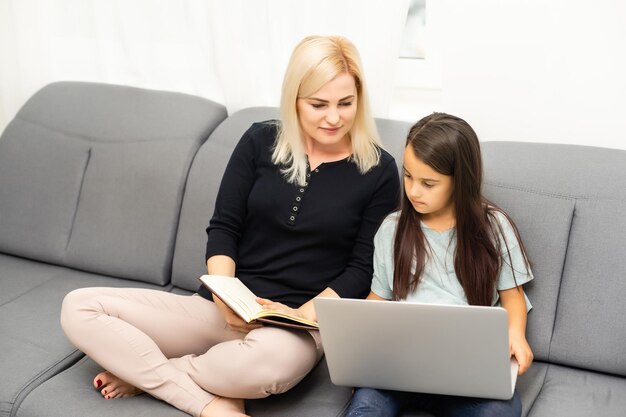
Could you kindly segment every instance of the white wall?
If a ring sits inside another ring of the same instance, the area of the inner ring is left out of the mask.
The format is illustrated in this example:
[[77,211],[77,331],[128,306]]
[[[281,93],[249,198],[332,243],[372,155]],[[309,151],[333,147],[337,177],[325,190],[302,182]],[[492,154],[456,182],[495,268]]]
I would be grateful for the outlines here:
[[[409,72],[410,86],[396,86],[387,116],[413,121],[435,110],[458,114],[474,126],[482,140],[510,140],[569,143],[626,149],[626,42],[626,2],[619,0],[427,0],[427,22],[430,26],[431,61],[426,71]],[[120,83],[194,93],[216,99],[207,91],[228,90],[209,70],[210,41],[205,28],[210,25],[212,15],[233,2],[195,0],[158,2],[143,1],[146,11],[126,1],[103,2],[78,0],[0,0],[0,131],[30,94],[45,83],[59,79],[76,79]],[[389,51],[397,50],[391,31],[398,25],[384,23],[379,8],[383,0],[340,1],[342,8],[361,7],[381,16],[375,23],[372,19],[352,19],[341,13],[350,27],[346,34],[360,47],[373,94],[374,104],[387,102],[389,90],[380,80],[386,69],[379,64],[387,58],[369,47],[388,43]],[[276,17],[278,9],[296,17],[282,16],[302,30],[328,32],[328,22],[311,12],[326,12],[319,2],[310,10],[284,0],[266,0],[274,23],[267,29],[276,39],[282,39]],[[235,96],[237,106],[272,104],[253,100],[251,93]],[[269,63],[255,62],[255,74],[281,74]],[[74,25],[60,25],[61,19],[70,18]],[[145,44],[152,45],[155,53],[146,52]],[[299,34],[289,39],[289,46],[297,41]],[[248,58],[251,53],[241,50],[240,55]],[[207,14],[208,3],[215,7]]]
[[442,78],[441,105],[443,110],[463,117],[475,127],[482,140],[511,140],[568,143],[626,149],[626,2],[618,0],[518,0],[446,0],[441,57]]
[[0,0],[0,132],[29,97],[46,84],[60,80],[92,81],[182,92],[201,96],[223,103],[230,113],[249,106],[278,105],[283,74],[292,49],[304,36],[315,34],[336,34],[346,36],[359,48],[370,91],[374,97],[372,107],[377,116],[387,116],[392,92],[393,73],[408,5],[407,0],[395,0],[389,3],[376,0],[327,0],[305,1],[282,0],[99,0]]

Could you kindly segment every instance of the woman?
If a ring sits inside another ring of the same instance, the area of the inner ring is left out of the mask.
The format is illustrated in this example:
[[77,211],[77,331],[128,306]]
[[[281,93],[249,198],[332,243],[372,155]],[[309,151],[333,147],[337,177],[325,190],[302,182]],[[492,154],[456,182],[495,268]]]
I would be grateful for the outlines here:
[[[281,122],[271,121],[252,124],[235,148],[225,172],[216,201],[215,211],[209,225],[206,255],[208,273],[238,277],[260,298],[259,303],[269,308],[280,308],[315,321],[314,297],[366,297],[372,274],[373,237],[382,219],[397,206],[399,191],[397,168],[393,158],[381,148],[370,111],[358,54],[352,43],[341,37],[306,37],[294,50],[284,78],[281,102]],[[64,299],[61,320],[68,339],[107,370],[94,378],[94,384],[107,399],[147,392],[194,416],[245,416],[243,399],[258,398],[287,391],[307,375],[323,354],[318,332],[246,324],[218,299],[201,287],[198,296],[181,296],[147,289],[77,289]]]

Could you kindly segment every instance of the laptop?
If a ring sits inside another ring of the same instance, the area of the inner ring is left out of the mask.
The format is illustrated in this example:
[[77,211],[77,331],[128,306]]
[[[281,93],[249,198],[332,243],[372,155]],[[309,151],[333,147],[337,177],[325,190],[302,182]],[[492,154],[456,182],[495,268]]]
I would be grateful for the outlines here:
[[510,399],[513,395],[519,364],[510,356],[508,337],[508,315],[505,309],[497,307],[442,305],[400,302],[348,299],[316,298],[314,302],[331,380],[336,385],[497,399]]

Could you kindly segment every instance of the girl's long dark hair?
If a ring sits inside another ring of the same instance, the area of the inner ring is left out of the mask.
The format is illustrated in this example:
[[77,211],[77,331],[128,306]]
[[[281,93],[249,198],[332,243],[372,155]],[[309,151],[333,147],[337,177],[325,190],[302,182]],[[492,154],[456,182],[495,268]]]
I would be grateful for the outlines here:
[[[417,122],[409,131],[406,144],[420,160],[441,174],[453,177],[453,197],[456,222],[456,251],[454,257],[454,269],[470,305],[492,305],[497,278],[502,267],[501,243],[508,247],[501,225],[496,216],[498,212],[503,214],[512,226],[528,267],[528,258],[516,227],[507,214],[484,198],[481,193],[482,179],[482,162],[479,143],[476,133],[463,119],[443,113],[434,113]],[[400,213],[394,243],[394,275],[393,300],[404,299],[417,288],[428,256],[426,242],[420,223],[421,215],[414,209],[403,189]],[[509,253],[509,264],[513,265]]]

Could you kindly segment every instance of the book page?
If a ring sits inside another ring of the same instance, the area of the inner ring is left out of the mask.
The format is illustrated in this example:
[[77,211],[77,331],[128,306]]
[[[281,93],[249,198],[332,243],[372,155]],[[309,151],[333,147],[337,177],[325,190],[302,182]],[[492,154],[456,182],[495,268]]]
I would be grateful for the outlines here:
[[246,287],[238,278],[215,275],[204,275],[198,279],[217,297],[218,297],[243,319],[249,323],[255,320],[291,327],[314,329],[318,329],[318,324],[314,321],[309,320],[291,315],[281,311],[271,310],[266,310],[259,304],[256,301],[257,296]]
[[214,275],[205,275],[199,278],[205,286],[245,320],[249,322],[254,318],[255,314],[263,309],[256,301],[256,296],[237,278]]

